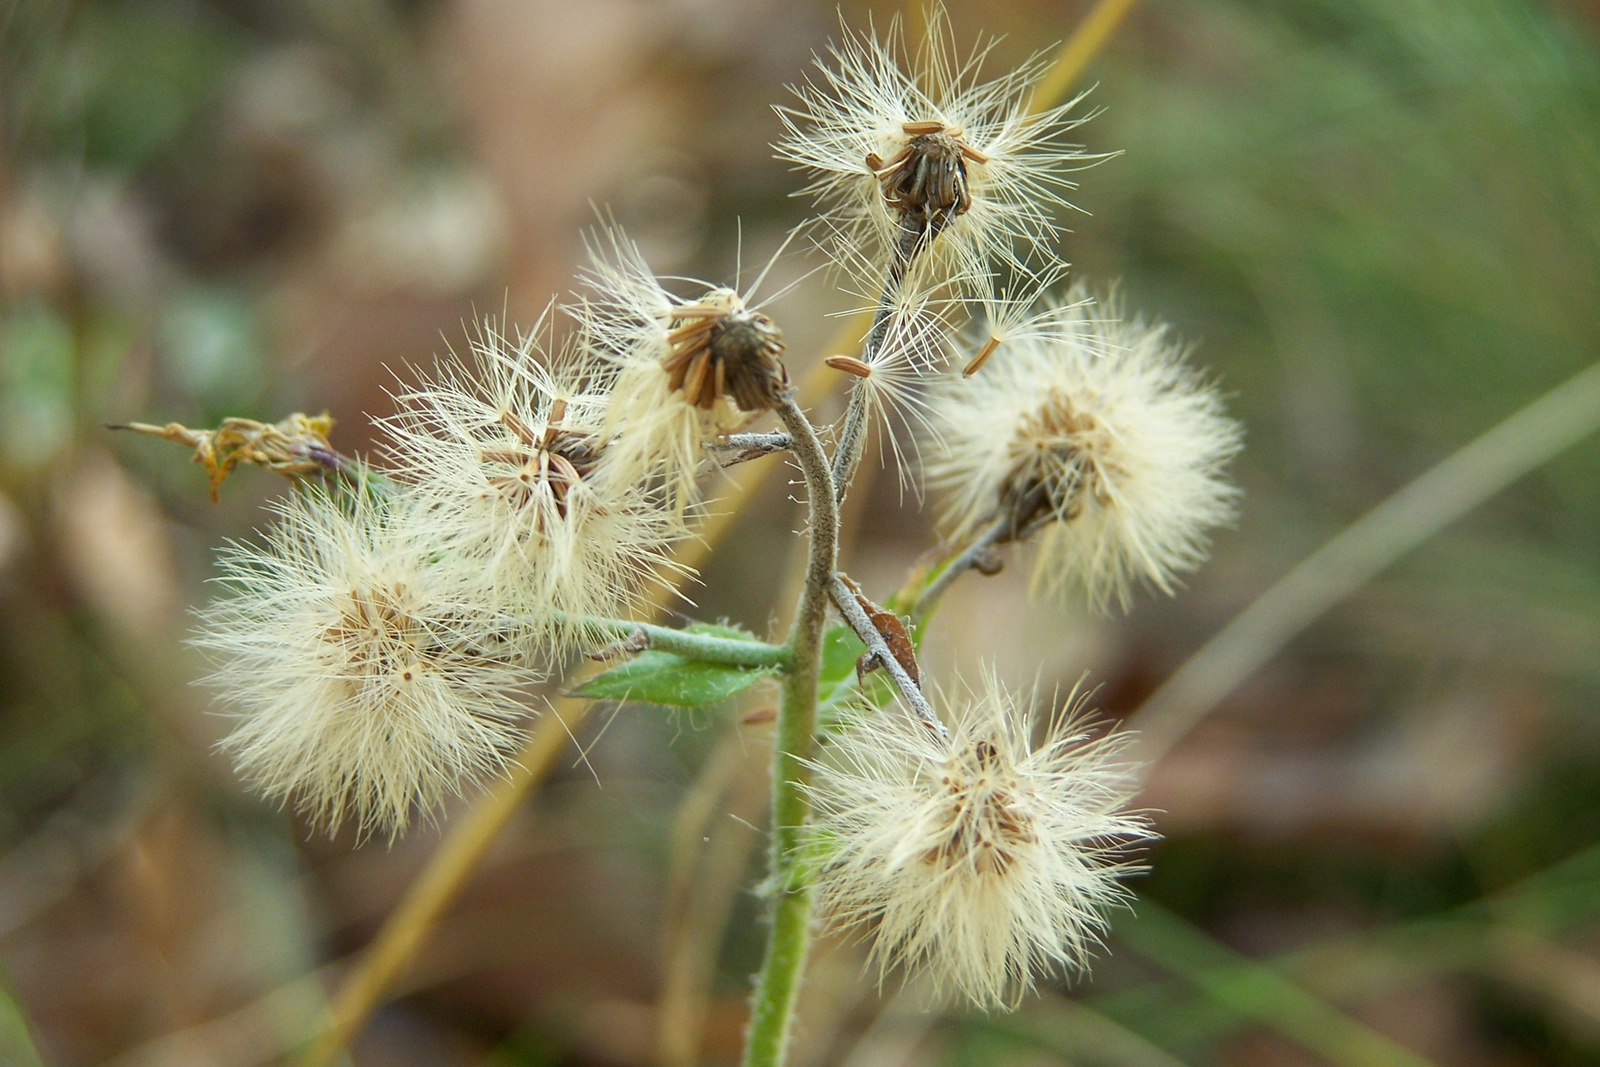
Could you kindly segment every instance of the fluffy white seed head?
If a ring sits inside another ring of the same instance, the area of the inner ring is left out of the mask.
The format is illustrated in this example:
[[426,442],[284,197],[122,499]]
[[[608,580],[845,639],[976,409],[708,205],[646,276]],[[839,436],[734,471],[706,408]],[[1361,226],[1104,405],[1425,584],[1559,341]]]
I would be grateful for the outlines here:
[[539,679],[523,662],[519,622],[487,600],[475,576],[409,533],[404,502],[381,504],[361,490],[335,496],[309,489],[274,505],[278,519],[259,543],[234,543],[221,553],[219,564],[228,593],[202,610],[194,642],[216,665],[210,678],[239,721],[222,746],[232,754],[239,774],[270,798],[289,803],[332,832],[352,821],[360,835],[402,832],[415,809],[429,816],[466,781],[500,770],[520,739],[519,721],[528,714],[517,693]]
[[1022,268],[1054,244],[1058,231],[1052,217],[1074,185],[1067,175],[1103,159],[1063,140],[1064,134],[1092,116],[1068,117],[1081,99],[1030,114],[1031,92],[1048,64],[1041,56],[994,80],[980,81],[982,65],[994,42],[979,43],[964,60],[956,51],[942,7],[930,8],[926,41],[909,63],[898,18],[884,37],[843,28],[841,40],[816,60],[817,74],[793,90],[799,103],[777,109],[787,132],[774,147],[778,156],[814,176],[805,190],[824,210],[832,248],[873,248],[880,263],[893,256],[909,257],[932,280],[980,285],[992,260]]
[[1119,759],[1129,735],[1110,733],[1090,722],[1075,691],[1059,715],[1035,712],[1036,693],[1012,693],[987,672],[979,687],[942,693],[949,734],[943,739],[897,708],[869,715],[833,741],[831,757],[817,765],[812,789],[821,868],[817,877],[819,912],[831,925],[871,936],[871,957],[883,971],[898,965],[909,974],[926,974],[936,989],[956,992],[983,1008],[1012,1008],[1042,973],[1083,971],[1104,927],[1103,910],[1128,898],[1117,877],[1129,872],[1129,849],[1150,834],[1146,819],[1124,810],[1136,785],[1133,768]]
[[707,463],[706,442],[748,424],[757,413],[773,408],[788,387],[787,375],[779,359],[784,347],[777,325],[749,303],[750,294],[702,283],[701,294],[690,300],[668,291],[650,270],[636,246],[617,228],[604,228],[589,241],[590,263],[583,275],[588,290],[572,310],[579,319],[588,344],[615,369],[604,423],[610,463],[627,481],[658,481],[676,506],[695,501],[695,478]]
[[930,410],[941,440],[922,449],[927,482],[942,495],[942,522],[948,537],[965,541],[996,521],[1010,524],[1003,541],[1030,537],[1035,543],[1034,588],[1049,596],[1085,595],[1091,607],[1102,609],[1114,601],[1126,608],[1133,585],[1143,583],[1170,594],[1179,575],[1202,563],[1209,547],[1208,530],[1231,519],[1237,490],[1223,479],[1223,468],[1241,447],[1241,427],[1226,415],[1218,392],[1190,367],[1163,324],[1121,319],[1114,301],[1094,306],[1078,286],[1060,304],[1047,304],[1030,319],[1016,324],[972,376],[941,381]]
[[547,308],[530,333],[513,342],[491,322],[481,324],[466,361],[451,360],[398,396],[398,413],[381,421],[390,438],[389,458],[420,504],[411,516],[442,549],[477,562],[492,593],[527,618],[545,624],[545,640],[560,649],[580,632],[571,622],[576,616],[618,614],[635,607],[652,573],[667,562],[669,545],[684,533],[680,513],[664,505],[661,491],[613,464],[606,428],[608,396],[596,361],[570,337],[556,340],[553,308]]

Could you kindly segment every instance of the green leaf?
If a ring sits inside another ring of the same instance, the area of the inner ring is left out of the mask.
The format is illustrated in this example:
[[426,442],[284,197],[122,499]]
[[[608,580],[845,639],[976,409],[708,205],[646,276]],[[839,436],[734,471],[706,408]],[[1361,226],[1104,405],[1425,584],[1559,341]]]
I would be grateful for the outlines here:
[[631,700],[677,707],[700,707],[717,703],[749,687],[771,672],[767,669],[740,668],[694,661],[669,653],[647,650],[630,661],[606,671],[573,690],[573,695],[593,699]]
[[[695,708],[716,704],[753,685],[772,672],[771,668],[747,668],[700,662],[668,652],[646,650],[629,661],[603,672],[572,691],[572,695],[591,699],[628,700],[674,707]],[[689,632],[733,640],[756,641],[749,633],[731,626],[697,623],[684,628]]]

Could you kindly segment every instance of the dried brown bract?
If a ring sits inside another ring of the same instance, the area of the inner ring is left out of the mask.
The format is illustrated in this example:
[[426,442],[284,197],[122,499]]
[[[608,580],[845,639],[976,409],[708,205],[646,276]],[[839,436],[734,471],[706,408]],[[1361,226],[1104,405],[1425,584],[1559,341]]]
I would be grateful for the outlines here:
[[967,171],[968,162],[986,164],[989,158],[962,140],[962,131],[936,120],[903,123],[901,129],[910,140],[887,162],[875,153],[868,153],[864,162],[881,184],[884,200],[899,219],[896,247],[901,259],[909,259],[922,245],[938,236],[954,219],[966,213],[973,206]]

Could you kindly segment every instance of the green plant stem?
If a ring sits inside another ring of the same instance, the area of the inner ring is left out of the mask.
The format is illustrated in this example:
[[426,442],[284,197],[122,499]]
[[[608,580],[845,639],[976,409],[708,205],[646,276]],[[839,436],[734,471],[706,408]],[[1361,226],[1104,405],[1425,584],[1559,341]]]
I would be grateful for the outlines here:
[[640,652],[645,648],[671,653],[693,660],[730,666],[757,668],[786,668],[791,654],[787,645],[776,645],[755,639],[745,640],[692,632],[627,620],[584,616],[580,621],[584,626],[628,640],[637,638]]
[[743,1061],[745,1067],[779,1067],[785,1061],[797,993],[809,945],[812,895],[802,849],[809,804],[805,791],[807,768],[814,742],[822,638],[836,559],[839,514],[830,466],[813,427],[789,395],[776,411],[793,439],[793,449],[807,484],[810,538],[805,585],[787,641],[789,667],[781,691],[774,748],[770,880],[773,897],[772,924],[752,1006]]

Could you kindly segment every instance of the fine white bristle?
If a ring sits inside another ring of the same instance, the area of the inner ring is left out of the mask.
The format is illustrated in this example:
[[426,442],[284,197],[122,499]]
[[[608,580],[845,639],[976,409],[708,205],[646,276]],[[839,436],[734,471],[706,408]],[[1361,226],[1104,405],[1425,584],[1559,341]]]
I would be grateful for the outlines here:
[[967,540],[991,523],[1013,519],[1016,536],[1034,525],[1034,588],[1048,595],[1081,594],[1097,610],[1115,602],[1126,608],[1133,586],[1143,583],[1170,594],[1179,574],[1197,567],[1208,551],[1208,530],[1231,519],[1237,492],[1221,472],[1241,446],[1241,428],[1226,416],[1219,393],[1189,366],[1164,325],[1120,318],[1114,301],[1094,305],[1079,285],[1061,303],[1050,302],[999,331],[1004,339],[971,377],[950,376],[940,383],[929,412],[939,437],[922,448],[925,476],[942,498],[942,523],[951,540]]
[[1082,97],[1036,112],[1029,111],[1034,88],[1049,64],[1041,55],[992,80],[980,81],[982,65],[994,42],[980,43],[964,60],[956,52],[942,6],[929,10],[926,43],[908,63],[899,19],[894,20],[885,36],[843,28],[840,40],[815,62],[816,74],[793,90],[798,103],[777,109],[786,133],[774,147],[777,155],[813,177],[802,193],[812,196],[824,212],[825,246],[841,257],[866,250],[882,263],[895,243],[901,219],[885,195],[881,178],[923,126],[940,126],[967,150],[962,161],[970,204],[917,259],[917,273],[925,280],[950,282],[976,290],[987,276],[990,262],[1001,262],[1022,273],[1054,257],[1050,251],[1058,235],[1057,212],[1070,207],[1064,195],[1076,186],[1067,175],[1107,158],[1065,141],[1063,136],[1093,115],[1072,116]]
[[[1150,835],[1146,818],[1124,810],[1135,787],[1134,768],[1120,759],[1129,737],[1093,727],[1075,691],[1059,715],[1037,713],[1035,692],[1012,693],[987,671],[975,690],[959,685],[941,695],[949,735],[941,737],[898,708],[871,713],[833,740],[830,756],[816,765],[814,786],[819,912],[830,925],[871,937],[871,956],[880,967],[925,976],[935,989],[956,992],[982,1008],[1013,1008],[1042,973],[1083,971],[1105,925],[1104,910],[1129,898],[1117,879],[1130,871],[1129,849]],[[1032,743],[1042,717],[1043,741]]]

